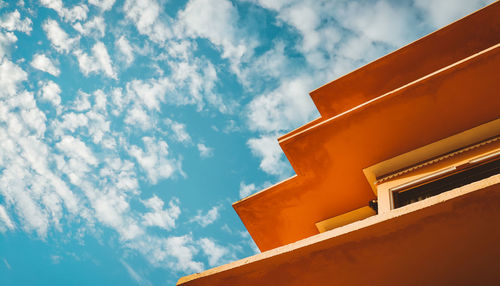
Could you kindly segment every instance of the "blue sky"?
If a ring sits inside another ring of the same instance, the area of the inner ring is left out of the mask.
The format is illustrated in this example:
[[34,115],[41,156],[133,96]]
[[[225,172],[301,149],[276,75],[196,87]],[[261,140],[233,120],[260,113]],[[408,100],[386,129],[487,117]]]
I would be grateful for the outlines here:
[[352,70],[492,2],[477,0],[350,1],[222,0],[99,0],[79,1],[46,0],[0,1],[0,285],[174,285],[179,277],[252,255],[258,251],[230,204],[294,173],[276,142],[277,137],[317,117],[308,92]]

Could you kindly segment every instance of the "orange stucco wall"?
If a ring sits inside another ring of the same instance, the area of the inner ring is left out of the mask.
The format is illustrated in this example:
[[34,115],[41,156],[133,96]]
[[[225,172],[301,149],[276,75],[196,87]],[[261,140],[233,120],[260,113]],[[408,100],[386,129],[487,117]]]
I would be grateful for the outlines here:
[[500,45],[495,47],[403,88],[387,94],[364,106],[341,115],[322,122],[305,131],[279,142],[298,176],[233,205],[251,235],[261,250],[266,250],[290,243],[318,233],[314,223],[366,205],[368,201],[375,197],[361,170],[369,166],[484,123],[500,118],[500,97],[498,93],[500,58]]

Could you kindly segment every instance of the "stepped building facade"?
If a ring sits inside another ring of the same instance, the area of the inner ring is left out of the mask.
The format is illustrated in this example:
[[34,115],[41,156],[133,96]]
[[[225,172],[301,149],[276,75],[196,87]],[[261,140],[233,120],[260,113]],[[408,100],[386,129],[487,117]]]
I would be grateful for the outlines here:
[[178,285],[188,286],[203,285],[310,285],[500,285],[500,2],[496,2],[480,10],[309,93],[322,116],[279,138],[279,143],[297,175],[232,204],[234,208],[262,253],[179,279]]

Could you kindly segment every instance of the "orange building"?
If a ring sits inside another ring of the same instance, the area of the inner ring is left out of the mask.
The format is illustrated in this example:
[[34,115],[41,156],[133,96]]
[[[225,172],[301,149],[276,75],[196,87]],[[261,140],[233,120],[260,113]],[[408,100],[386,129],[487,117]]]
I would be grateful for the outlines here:
[[295,176],[237,202],[232,205],[262,253],[180,279],[178,285],[432,285],[500,285],[500,2],[496,2],[472,14],[311,92],[311,96],[320,113],[321,117],[279,138],[279,143],[295,171]]

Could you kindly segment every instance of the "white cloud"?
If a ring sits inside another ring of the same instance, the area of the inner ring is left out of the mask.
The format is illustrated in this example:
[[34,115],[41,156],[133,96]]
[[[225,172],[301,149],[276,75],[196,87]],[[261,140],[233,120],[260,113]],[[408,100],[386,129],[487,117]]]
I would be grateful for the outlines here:
[[42,26],[48,38],[51,42],[52,46],[59,52],[63,52],[68,53],[75,45],[79,39],[77,38],[70,38],[67,33],[63,30],[55,20],[49,19],[44,22]]
[[337,19],[341,22],[344,27],[348,28],[357,33],[363,35],[373,42],[384,42],[394,47],[398,47],[412,40],[415,34],[409,33],[418,21],[408,8],[385,1],[378,1],[375,3],[362,3],[350,2],[344,9],[340,9],[337,13]]
[[193,261],[193,255],[197,252],[196,248],[192,244],[192,238],[187,235],[183,235],[185,236],[170,237],[165,241],[166,249],[170,255],[176,258],[177,262],[177,266],[171,267],[174,269],[179,269],[186,272],[194,270],[197,272],[201,272],[203,268],[203,264]]
[[248,125],[251,130],[256,130],[268,132],[288,130],[298,127],[312,119],[317,114],[313,103],[308,94],[312,87],[314,82],[308,77],[302,77],[291,80],[284,80],[278,88],[269,93],[256,97],[249,103],[247,116],[248,120]]
[[183,11],[179,12],[178,17],[178,34],[186,34],[191,37],[197,37],[206,38],[216,46],[222,48],[222,57],[230,59],[233,72],[239,75],[239,66],[244,56],[248,56],[252,53],[253,44],[240,35],[244,32],[237,29],[238,14],[237,10],[230,1],[224,0],[190,0]]
[[218,245],[212,240],[208,238],[203,238],[199,240],[199,243],[205,255],[207,255],[209,264],[212,267],[216,266],[225,262],[224,257],[225,256],[229,254],[229,250],[219,245]]
[[[272,49],[269,50],[257,58],[251,63],[251,67],[244,72],[249,73],[253,73],[249,75],[243,75],[246,77],[251,76],[255,76],[271,78],[278,78],[288,73],[288,59],[285,54],[285,44],[282,42],[276,42]],[[245,80],[253,80],[251,79],[245,78]]]
[[[51,158],[49,148],[42,140],[44,138],[46,117],[44,113],[38,109],[33,94],[22,90],[17,90],[16,84],[7,81],[0,84],[5,85],[11,85],[11,87],[1,86],[0,90],[7,93],[9,97],[3,97],[0,101],[0,137],[3,138],[0,147],[0,164],[6,166],[0,177],[0,194],[5,199],[5,203],[15,211],[19,220],[20,227],[29,232],[35,231],[40,237],[45,237],[50,226],[54,226],[60,231],[60,220],[63,214],[63,205],[71,214],[75,214],[80,208],[77,197],[72,193],[64,182],[50,170]],[[16,73],[16,68],[8,72],[13,77]]]
[[105,29],[106,27],[104,19],[102,16],[95,16],[95,17],[88,21],[83,24],[79,22],[75,23],[72,27],[76,30],[81,34],[85,36],[92,36],[97,38],[101,38],[104,37],[105,33]]
[[78,95],[76,99],[73,104],[73,108],[78,111],[83,111],[87,110],[91,108],[91,105],[89,99],[90,98],[90,94],[83,92],[80,89],[78,92]]
[[92,55],[89,55],[80,50],[75,51],[75,54],[77,57],[80,69],[85,76],[87,76],[92,73],[97,73],[102,71],[106,76],[117,79],[117,76],[113,68],[110,57],[107,51],[106,47],[103,43],[99,41],[92,48]]
[[59,68],[56,66],[54,64],[45,54],[35,54],[30,64],[33,67],[40,70],[48,73],[54,76],[59,76],[60,72]]
[[486,5],[495,1],[493,0],[442,0],[438,1],[426,0],[414,0],[415,6],[423,10],[431,24],[435,28],[439,28],[467,15],[469,13],[473,12]]
[[135,280],[140,286],[150,286],[152,285],[150,281],[143,277],[143,275],[141,275],[128,264],[125,261],[121,260],[120,261],[127,271],[131,278]]
[[150,110],[160,110],[160,103],[165,101],[165,97],[167,92],[172,90],[175,86],[173,82],[171,82],[169,78],[165,77],[166,78],[152,79],[146,81],[140,80],[134,80],[130,82],[126,85],[127,94],[132,98],[136,98],[136,102],[146,107]]
[[163,209],[164,203],[161,199],[155,195],[142,203],[147,207],[153,211],[148,212],[143,215],[143,224],[146,226],[156,226],[164,229],[169,230],[175,227],[175,223],[181,212],[179,205],[179,200],[174,198],[169,203],[169,208]]
[[117,157],[113,158],[109,158],[105,159],[106,164],[99,172],[100,176],[107,177],[110,179],[110,183],[119,190],[129,191],[133,194],[137,194],[139,184],[137,179],[137,175],[134,169],[134,164],[127,160],[122,160]]
[[14,10],[16,11],[6,14],[4,14],[0,19],[0,27],[6,30],[11,31],[18,31],[23,32],[29,35],[32,29],[32,23],[31,19],[27,18],[21,20],[21,18],[20,14],[18,10]]
[[249,139],[247,143],[251,150],[253,155],[258,157],[261,159],[260,168],[266,173],[278,176],[281,178],[285,178],[291,174],[291,168],[288,163],[283,160],[283,153],[276,140],[277,136],[275,133],[270,135],[264,135],[259,138],[253,138]]
[[0,232],[4,232],[6,229],[12,230],[15,228],[14,224],[8,215],[6,210],[5,210],[4,206],[0,205]]
[[0,31],[0,58],[2,58],[9,53],[9,49],[11,45],[17,41],[17,37],[11,32],[1,33]]
[[143,137],[144,150],[133,144],[128,151],[130,155],[136,159],[139,164],[146,173],[151,183],[156,184],[158,180],[168,178],[172,176],[177,171],[183,174],[181,169],[179,160],[169,157],[168,147],[167,143],[162,140],[158,140],[152,137]]
[[55,255],[51,255],[50,257],[53,264],[59,264],[61,262],[62,258],[61,256]]
[[146,237],[143,239],[132,242],[127,245],[130,248],[135,249],[142,253],[151,264],[158,267],[164,267],[175,271],[192,272],[201,272],[204,268],[201,262],[194,261],[194,257],[198,252],[198,245],[194,244],[193,239],[191,234],[180,236],[173,236],[165,238],[151,237]]
[[139,226],[133,218],[126,214],[129,212],[130,206],[127,200],[127,196],[123,193],[111,187],[106,190],[98,192],[94,191],[92,192],[91,203],[95,211],[95,215],[99,221],[115,229],[120,234],[120,238],[124,241],[136,239],[144,233],[143,229]]
[[248,185],[243,182],[240,182],[240,186],[239,193],[240,198],[244,198],[255,192],[257,189],[254,183]]
[[126,0],[123,7],[127,18],[133,22],[140,34],[146,35],[153,41],[157,43],[163,43],[167,40],[172,37],[172,33],[168,23],[168,17],[164,15],[160,18],[160,11],[162,10],[158,2],[154,0]]
[[55,10],[61,18],[62,18],[66,21],[72,22],[85,20],[87,17],[88,8],[85,4],[76,5],[72,8],[65,8],[62,0],[40,0],[41,4],[46,7]]
[[25,81],[27,78],[27,73],[18,66],[5,58],[0,58],[0,78],[2,79],[0,82],[0,98],[9,95],[13,95],[16,93],[17,89],[21,82]]
[[165,119],[165,123],[169,126],[174,136],[173,136],[176,141],[182,143],[189,143],[191,142],[191,138],[189,134],[187,133],[186,129],[186,125],[172,120],[170,119]]
[[322,19],[318,16],[317,9],[319,8],[316,3],[306,2],[297,2],[293,5],[292,5],[281,11],[279,17],[287,22],[297,29],[303,37],[302,42],[301,49],[305,51],[309,51],[317,47],[320,43],[320,36],[318,33],[318,29]]
[[56,144],[56,148],[60,150],[66,154],[70,158],[74,159],[78,159],[89,165],[97,166],[98,162],[96,158],[91,150],[84,142],[77,138],[70,136],[63,136],[61,140]]
[[116,144],[113,138],[108,136],[110,129],[110,122],[103,114],[96,111],[98,105],[94,105],[94,109],[86,113],[86,115],[89,120],[88,130],[89,134],[92,138],[93,144],[100,144],[102,143],[101,147],[109,149],[113,149]]
[[111,9],[115,2],[115,0],[89,0],[89,4],[91,4],[100,7],[102,11],[106,11]]
[[170,61],[169,65],[173,73],[171,77],[177,84],[177,92],[181,94],[185,93],[190,95],[181,97],[177,100],[182,104],[196,104],[199,110],[202,110],[206,102],[218,108],[219,111],[223,113],[231,113],[232,106],[225,103],[220,96],[213,91],[216,82],[218,78],[216,69],[212,63],[206,59],[194,58],[183,61]]
[[36,194],[30,194],[30,184],[34,178],[25,170],[26,164],[25,162],[19,162],[18,164],[12,165],[3,170],[0,180],[1,193],[8,204],[13,204],[20,221],[21,225],[24,230],[29,232],[34,231],[41,237],[45,237],[49,226],[49,218],[47,213],[41,208],[36,199],[35,201]]
[[200,157],[205,158],[212,157],[213,155],[213,148],[208,147],[204,144],[202,143],[198,143],[197,146],[198,150],[200,154]]
[[61,99],[60,95],[61,91],[60,87],[54,82],[49,80],[41,85],[41,91],[40,89],[41,99],[50,102],[53,106],[57,108],[59,107],[61,103]]
[[[3,258],[3,261],[5,265],[7,268],[7,269],[11,270],[12,268],[8,262],[7,259]],[[0,8],[3,7],[1,6],[2,2],[0,2]]]
[[128,109],[127,114],[125,118],[124,123],[130,126],[138,127],[144,131],[151,129],[154,125],[154,123],[151,119],[147,112],[142,107],[138,105],[135,105]]
[[121,36],[115,43],[121,53],[124,57],[126,64],[129,65],[134,61],[134,50],[125,36]]
[[205,214],[202,213],[201,210],[198,210],[197,215],[190,220],[190,222],[195,222],[199,224],[200,226],[205,227],[211,224],[216,221],[219,217],[219,208],[218,206],[214,206]]

